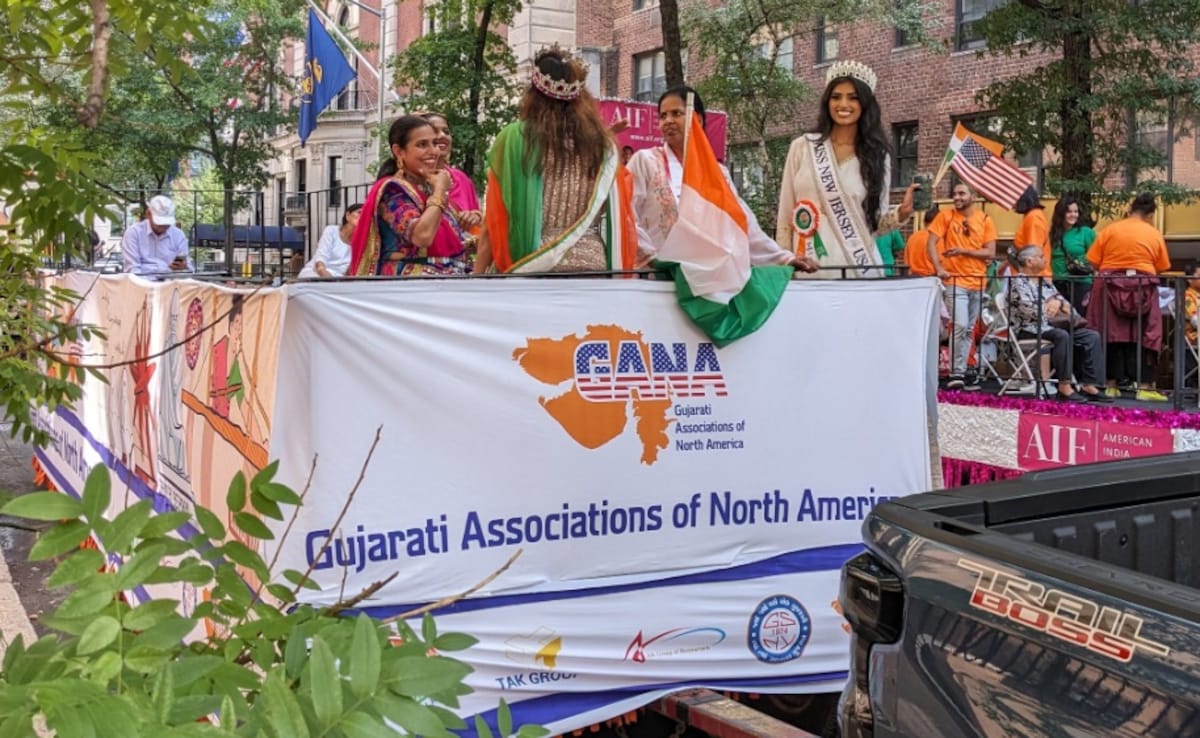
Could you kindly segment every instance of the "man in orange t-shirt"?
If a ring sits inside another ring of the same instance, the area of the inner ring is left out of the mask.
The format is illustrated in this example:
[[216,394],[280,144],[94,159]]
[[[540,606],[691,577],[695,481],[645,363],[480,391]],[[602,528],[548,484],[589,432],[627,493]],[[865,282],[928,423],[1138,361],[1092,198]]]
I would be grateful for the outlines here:
[[929,259],[927,247],[928,243],[928,227],[939,214],[939,206],[933,205],[925,214],[923,220],[925,227],[916,231],[906,240],[905,251],[905,262],[908,267],[908,275],[926,277],[935,275],[936,271]]
[[1037,276],[1048,278],[1052,278],[1053,274],[1051,266],[1052,257],[1048,222],[1038,192],[1029,186],[1014,206],[1014,211],[1024,216],[1014,236],[1013,247],[1018,252],[1027,246],[1039,246],[1043,253],[1043,269]]
[[980,389],[976,381],[966,382],[966,366],[972,343],[974,327],[979,318],[985,293],[988,263],[995,257],[996,230],[992,219],[975,206],[973,193],[965,184],[959,183],[952,189],[953,209],[941,211],[929,226],[927,253],[936,273],[948,287],[945,297],[954,325],[951,353],[951,368],[947,388]]

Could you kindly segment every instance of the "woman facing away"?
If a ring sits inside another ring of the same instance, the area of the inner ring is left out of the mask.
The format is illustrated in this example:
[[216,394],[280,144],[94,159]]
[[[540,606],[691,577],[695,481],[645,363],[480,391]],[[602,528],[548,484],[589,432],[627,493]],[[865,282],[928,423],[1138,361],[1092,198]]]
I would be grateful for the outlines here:
[[553,46],[536,54],[530,85],[520,101],[518,121],[505,127],[498,135],[490,151],[484,227],[480,240],[476,272],[492,269],[500,273],[632,270],[637,252],[637,233],[630,204],[632,185],[628,172],[620,166],[620,154],[614,139],[600,117],[597,106],[586,89],[587,67],[563,50]]
[[351,259],[351,247],[350,243],[360,217],[360,212],[364,206],[360,203],[351,205],[346,209],[340,225],[328,225],[322,234],[313,257],[299,272],[298,277],[302,279],[340,277],[347,273]]
[[776,239],[780,247],[808,257],[823,267],[845,267],[836,271],[825,269],[818,276],[883,276],[886,263],[876,244],[875,235],[890,231],[911,217],[915,184],[909,186],[900,205],[889,209],[888,192],[890,181],[889,144],[882,125],[880,109],[874,94],[876,74],[861,62],[843,61],[829,66],[815,129],[791,142],[781,183]]
[[434,128],[423,117],[407,115],[397,119],[389,129],[388,140],[392,158],[384,162],[364,204],[365,212],[353,234],[350,274],[354,276],[390,275],[410,276],[427,275],[458,275],[470,272],[463,228],[451,211],[446,200],[452,184],[451,176],[439,165],[441,154]]
[[[664,143],[660,146],[635,152],[627,165],[633,179],[633,208],[637,217],[639,262],[646,263],[652,260],[678,219],[678,206],[683,180],[682,164],[685,133],[689,124],[686,118],[686,100],[690,93],[693,99],[693,107],[703,126],[707,120],[704,103],[694,89],[688,86],[680,86],[663,93],[658,102],[659,127]],[[738,195],[738,202],[747,219],[751,263],[756,265],[775,264],[791,265],[802,271],[815,271],[817,265],[804,256],[782,248],[762,230],[753,212]],[[721,167],[731,190],[736,192],[727,170]]]
[[1077,309],[1081,315],[1086,316],[1093,280],[1092,274],[1073,274],[1067,270],[1071,260],[1080,265],[1087,265],[1086,255],[1096,236],[1081,202],[1073,195],[1066,195],[1056,203],[1051,219],[1050,232],[1052,273],[1055,286]]

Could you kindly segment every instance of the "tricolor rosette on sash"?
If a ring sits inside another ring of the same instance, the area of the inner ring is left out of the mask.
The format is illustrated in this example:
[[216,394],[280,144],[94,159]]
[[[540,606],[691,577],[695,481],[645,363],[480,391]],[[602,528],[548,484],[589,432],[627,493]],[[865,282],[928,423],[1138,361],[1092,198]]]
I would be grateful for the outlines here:
[[[794,252],[798,255],[814,256],[821,259],[828,254],[818,231],[820,215],[817,205],[810,200],[800,199],[794,205],[793,214]],[[809,252],[809,237],[812,238],[812,253]]]

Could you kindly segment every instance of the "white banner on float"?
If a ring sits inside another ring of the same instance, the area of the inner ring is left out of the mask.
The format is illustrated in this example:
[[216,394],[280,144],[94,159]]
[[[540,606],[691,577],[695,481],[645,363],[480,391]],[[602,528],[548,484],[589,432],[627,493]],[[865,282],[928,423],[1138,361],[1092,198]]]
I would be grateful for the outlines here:
[[[321,591],[308,593],[312,602],[327,605],[400,571],[365,604],[374,614],[391,614],[474,587],[522,550],[513,566],[474,595],[439,613],[442,629],[462,630],[481,638],[463,657],[476,668],[462,713],[487,713],[504,697],[519,722],[541,722],[558,733],[613,716],[666,690],[706,684],[766,691],[815,691],[844,676],[849,643],[833,608],[840,564],[859,547],[861,520],[877,501],[930,488],[931,338],[937,298],[933,280],[794,283],[763,330],[718,350],[680,314],[671,285],[637,280],[513,280],[509,279],[290,285],[271,451],[281,462],[282,481],[302,488],[316,457],[311,491],[282,554],[281,566],[304,570],[312,564]],[[359,475],[377,428],[382,438],[341,524],[331,529]]]

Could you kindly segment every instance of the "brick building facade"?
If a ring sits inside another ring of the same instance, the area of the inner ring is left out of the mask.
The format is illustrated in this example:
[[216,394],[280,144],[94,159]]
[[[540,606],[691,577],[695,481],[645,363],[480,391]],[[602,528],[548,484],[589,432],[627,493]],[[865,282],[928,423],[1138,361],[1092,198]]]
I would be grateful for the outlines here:
[[[818,90],[823,89],[826,69],[834,59],[854,59],[870,65],[879,75],[878,95],[885,125],[891,133],[896,158],[894,185],[906,182],[915,171],[937,171],[956,121],[978,119],[988,112],[975,101],[976,93],[995,80],[1011,77],[1046,61],[1046,55],[1000,57],[979,53],[981,43],[972,38],[970,21],[997,3],[962,0],[941,0],[940,26],[932,35],[946,41],[949,52],[935,52],[921,46],[908,44],[896,28],[866,22],[819,28],[797,29],[789,50],[793,73]],[[657,0],[614,0],[610,2],[580,3],[577,44],[586,55],[603,58],[603,74],[597,89],[601,94],[629,98],[655,99],[665,86],[659,52],[662,47],[661,24]],[[1159,176],[1184,185],[1200,188],[1200,145],[1181,117],[1145,128],[1141,133],[1160,143],[1170,159],[1169,170]],[[791,139],[816,121],[815,102],[804,106],[795,120],[781,122],[775,131],[783,139]],[[1020,165],[1036,177],[1045,160],[1039,152],[1020,157]],[[703,60],[693,60],[693,77],[704,74]]]
[[[956,121],[978,119],[987,113],[975,100],[976,93],[992,81],[1017,74],[1045,60],[1038,55],[1006,57],[977,54],[979,43],[971,39],[970,20],[996,4],[997,0],[940,0],[940,26],[932,35],[947,42],[948,53],[907,44],[895,28],[869,23],[798,29],[780,52],[794,73],[820,91],[828,64],[837,59],[855,59],[870,65],[879,75],[877,94],[894,149],[893,184],[900,188],[916,172],[936,172]],[[659,0],[528,0],[505,32],[523,73],[536,50],[552,43],[575,49],[591,66],[589,88],[596,96],[653,100],[666,88]],[[280,155],[272,167],[273,186],[265,194],[266,212],[282,212],[291,225],[307,225],[314,232],[341,216],[335,203],[324,203],[316,214],[302,203],[301,193],[327,189],[340,183],[352,185],[370,181],[369,168],[375,157],[370,129],[378,122],[376,79],[364,72],[346,95],[327,112],[306,147],[301,148],[295,133],[282,132],[274,143]],[[1169,152],[1170,165],[1159,177],[1200,189],[1200,142],[1185,115],[1147,128],[1142,132]],[[387,45],[390,57],[425,33],[429,25],[426,10],[438,0],[388,5]],[[365,43],[364,56],[378,66],[379,18],[343,0],[326,0],[321,5],[351,36]],[[786,142],[814,123],[816,102],[804,106],[792,120],[780,121],[772,132]],[[304,45],[298,41],[287,51],[286,68],[301,75]],[[704,61],[685,54],[684,64],[691,80],[710,72]],[[1036,177],[1044,160],[1040,151],[1021,157],[1020,164]],[[1200,240],[1200,210],[1182,229]],[[393,106],[386,111],[388,120],[401,111]],[[369,7],[378,8],[381,0],[363,0]],[[936,195],[947,196],[948,181]],[[777,183],[763,182],[768,194]]]

